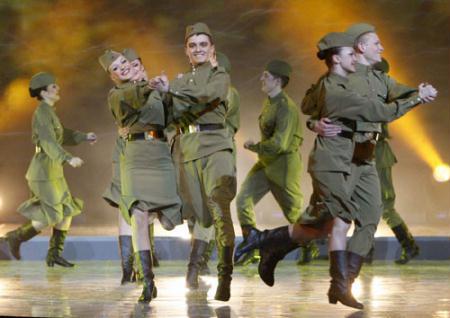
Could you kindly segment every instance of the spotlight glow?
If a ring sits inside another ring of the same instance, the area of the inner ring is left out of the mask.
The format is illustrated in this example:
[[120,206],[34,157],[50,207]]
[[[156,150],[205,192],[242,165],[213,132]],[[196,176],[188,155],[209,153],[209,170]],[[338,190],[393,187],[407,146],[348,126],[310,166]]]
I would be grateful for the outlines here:
[[1,196],[0,198],[0,211],[2,209],[3,205],[3,200]]
[[439,165],[434,168],[433,175],[436,181],[439,182],[446,182],[450,180],[450,166],[446,164],[443,164]]

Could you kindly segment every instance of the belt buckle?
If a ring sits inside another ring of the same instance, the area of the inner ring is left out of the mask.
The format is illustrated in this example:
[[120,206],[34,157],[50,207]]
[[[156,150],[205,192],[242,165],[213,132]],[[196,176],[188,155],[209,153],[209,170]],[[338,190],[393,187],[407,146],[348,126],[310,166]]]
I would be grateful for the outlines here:
[[42,150],[40,146],[35,146],[35,153],[40,153]]
[[144,134],[145,141],[146,140],[154,140],[154,136],[152,136],[151,132],[146,131]]
[[191,133],[199,132],[200,131],[200,127],[197,123],[197,125],[195,125],[192,124],[188,126],[188,132]]

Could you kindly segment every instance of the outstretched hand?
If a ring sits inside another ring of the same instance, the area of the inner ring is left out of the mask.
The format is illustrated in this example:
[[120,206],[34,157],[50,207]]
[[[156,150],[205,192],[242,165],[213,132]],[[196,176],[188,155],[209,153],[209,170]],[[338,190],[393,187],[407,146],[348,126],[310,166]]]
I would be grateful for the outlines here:
[[431,85],[427,83],[421,83],[418,88],[419,92],[419,96],[423,103],[428,103],[434,101],[434,100],[437,96],[438,91]]

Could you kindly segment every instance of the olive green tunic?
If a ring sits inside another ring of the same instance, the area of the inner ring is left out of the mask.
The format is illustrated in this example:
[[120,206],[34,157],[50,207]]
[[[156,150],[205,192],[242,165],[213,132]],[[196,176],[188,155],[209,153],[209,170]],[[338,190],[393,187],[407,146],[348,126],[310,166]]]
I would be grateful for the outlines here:
[[[171,221],[173,225],[181,224],[181,202],[177,193],[175,171],[167,142],[158,139],[144,140],[127,141],[125,147],[121,170],[121,185],[122,195],[120,203],[120,209],[126,221],[130,222],[130,214],[133,207],[149,212],[160,211]],[[109,94],[109,105],[118,125],[122,127],[128,126],[131,133],[142,133],[149,130],[161,129],[165,128],[165,114],[163,105],[157,92],[152,93],[145,82],[128,83],[115,87]]]
[[64,145],[76,145],[86,140],[86,134],[78,131],[74,131],[63,127],[58,118],[53,107],[41,101],[39,105],[34,112],[32,120],[32,141],[36,146],[36,152],[33,157],[26,174],[26,178],[31,192],[31,198],[20,205],[18,211],[27,218],[51,226],[60,222],[66,217],[72,217],[81,213],[83,206],[83,201],[72,196],[70,192],[63,173],[63,164],[74,157],[61,146]]
[[[369,186],[371,178],[363,178],[362,173],[357,171],[356,165],[352,165],[352,158],[355,145],[355,140],[339,136],[333,137],[323,137],[319,135],[316,138],[314,146],[309,158],[308,169],[313,179],[314,192],[310,204],[302,218],[302,223],[313,223],[328,217],[339,217],[347,221],[355,220],[356,224],[361,224],[364,220],[364,215],[359,212],[359,204],[355,198],[360,193],[353,191],[360,190],[366,192],[372,190]],[[418,99],[414,97],[388,104],[384,104],[377,99],[370,99],[359,95],[352,91],[349,80],[335,74],[330,74],[321,80],[318,86],[316,116],[319,118],[326,117],[330,119],[332,123],[341,126],[344,131],[352,131],[346,124],[350,120],[362,120],[369,122],[391,121],[401,116],[418,104]],[[362,165],[363,172],[371,177],[376,177],[376,173],[371,169],[371,165]],[[364,187],[356,182],[360,178],[364,179]]]
[[179,190],[183,203],[183,217],[187,219],[194,218],[202,227],[208,227],[214,224],[218,244],[222,246],[232,246],[234,242],[234,232],[229,205],[236,193],[236,175],[233,154],[233,142],[229,132],[225,125],[225,121],[228,110],[227,96],[229,89],[229,76],[222,67],[212,67],[210,63],[206,63],[192,69],[181,77],[171,82],[171,86],[168,96],[172,104],[173,117],[177,122],[186,112],[200,114],[192,119],[192,125],[215,124],[223,125],[223,129],[206,130],[195,132],[186,132],[175,138],[174,147],[174,159],[178,164],[178,172]]
[[300,178],[302,166],[299,150],[303,137],[299,115],[298,107],[284,91],[276,96],[265,100],[259,120],[259,126],[262,140],[248,149],[258,154],[258,161],[249,172],[239,191],[236,202],[237,212],[241,226],[256,226],[256,220],[254,206],[270,191],[274,196],[289,223],[295,223],[299,218],[303,202],[303,198],[300,188]]

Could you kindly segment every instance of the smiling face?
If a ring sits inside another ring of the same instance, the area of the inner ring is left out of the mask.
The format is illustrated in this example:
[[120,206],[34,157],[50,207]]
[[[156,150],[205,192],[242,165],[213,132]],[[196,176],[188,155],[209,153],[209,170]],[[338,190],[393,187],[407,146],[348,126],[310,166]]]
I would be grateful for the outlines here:
[[337,53],[338,60],[343,70],[347,72],[348,73],[352,73],[356,71],[355,66],[356,62],[356,58],[354,50],[352,47],[341,47],[341,48],[338,54]]
[[377,34],[373,32],[369,32],[371,33],[364,34],[358,44],[359,50],[365,58],[369,63],[371,65],[381,61],[381,54],[384,50],[384,49]]
[[195,66],[202,64],[209,61],[210,57],[214,54],[214,46],[211,41],[208,35],[204,34],[195,34],[187,39],[186,44],[185,52],[188,57],[191,64]]
[[135,76],[135,72],[130,63],[123,55],[121,55],[109,66],[108,70],[110,74],[111,78],[114,82],[125,82],[130,80]]
[[60,97],[59,93],[60,87],[55,83],[47,86],[46,90],[42,90],[40,94],[43,99],[51,104],[53,104],[58,101],[59,101]]
[[147,75],[144,67],[140,59],[136,59],[130,62],[131,68],[133,69],[134,75],[132,79],[131,77],[131,80],[136,81],[145,80],[147,79]]

